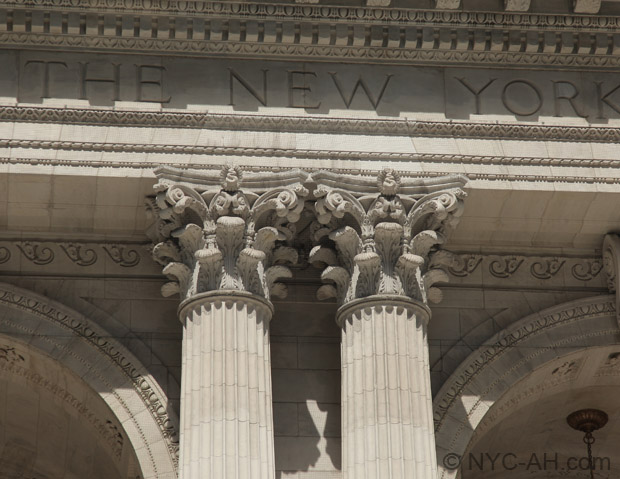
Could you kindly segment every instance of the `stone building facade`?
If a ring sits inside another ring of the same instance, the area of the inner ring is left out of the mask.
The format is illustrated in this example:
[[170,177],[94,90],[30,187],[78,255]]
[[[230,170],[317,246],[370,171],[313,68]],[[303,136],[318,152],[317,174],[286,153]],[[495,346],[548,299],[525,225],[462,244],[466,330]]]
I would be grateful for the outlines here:
[[307,0],[263,2],[187,0],[2,0],[0,12],[0,477],[12,479],[201,479],[205,478],[360,479],[591,476],[570,461],[586,455],[581,434],[567,426],[566,415],[586,407],[605,411],[610,421],[595,434],[594,454],[610,461],[594,474],[607,479],[620,464],[615,445],[620,438],[620,355],[617,290],[620,261],[620,2],[614,0]]

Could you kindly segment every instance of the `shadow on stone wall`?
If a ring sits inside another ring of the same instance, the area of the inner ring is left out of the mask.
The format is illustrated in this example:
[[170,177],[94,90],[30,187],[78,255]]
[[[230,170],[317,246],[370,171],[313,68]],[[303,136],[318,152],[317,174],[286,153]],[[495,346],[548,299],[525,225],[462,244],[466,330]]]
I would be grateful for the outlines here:
[[290,284],[288,300],[275,303],[276,313],[271,325],[271,345],[276,474],[277,479],[306,478],[338,478],[341,474],[340,352],[340,331],[334,320],[337,306],[333,303],[318,303],[314,298],[317,285],[305,284]]

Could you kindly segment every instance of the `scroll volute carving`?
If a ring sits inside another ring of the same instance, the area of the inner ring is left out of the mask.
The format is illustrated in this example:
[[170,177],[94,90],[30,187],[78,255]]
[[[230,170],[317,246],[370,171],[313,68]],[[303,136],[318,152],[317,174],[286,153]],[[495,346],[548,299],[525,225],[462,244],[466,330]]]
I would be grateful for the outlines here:
[[225,166],[219,174],[162,168],[155,171],[159,182],[155,186],[156,195],[150,199],[147,207],[156,217],[149,234],[154,242],[153,257],[164,266],[163,271],[172,281],[163,286],[162,293],[166,296],[179,293],[183,300],[201,292],[217,290],[243,290],[266,298],[286,295],[286,287],[277,280],[292,275],[284,263],[297,261],[297,251],[282,244],[291,230],[287,226],[297,221],[309,191],[303,184],[307,175],[298,171],[264,174],[243,173],[238,167]]
[[615,293],[616,297],[616,314],[618,323],[620,327],[620,278],[619,274],[620,270],[620,236],[616,234],[607,234],[604,239],[603,246],[603,267],[607,277],[608,288],[611,293]]
[[441,264],[431,264],[430,258],[438,246],[444,242],[446,233],[457,224],[463,208],[465,177],[455,176],[432,179],[401,179],[397,173],[388,169],[380,173],[375,181],[358,177],[321,172],[312,176],[317,183],[315,207],[318,221],[323,225],[315,234],[318,245],[311,252],[310,261],[321,266],[326,265],[321,277],[327,284],[321,287],[318,294],[319,299],[335,297],[341,305],[355,299],[376,295],[404,295],[425,303],[429,301],[438,302],[441,298],[441,292],[432,286],[439,281],[448,281]]

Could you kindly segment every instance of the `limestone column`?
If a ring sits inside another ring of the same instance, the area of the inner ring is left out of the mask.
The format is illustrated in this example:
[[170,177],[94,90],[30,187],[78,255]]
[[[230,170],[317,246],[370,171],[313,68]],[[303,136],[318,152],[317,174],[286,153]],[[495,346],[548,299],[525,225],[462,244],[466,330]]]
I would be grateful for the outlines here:
[[149,233],[156,243],[152,254],[164,267],[163,272],[173,280],[162,288],[163,295],[180,294],[179,318],[184,325],[181,392],[180,479],[271,479],[275,477],[271,388],[270,350],[268,328],[273,312],[270,295],[285,295],[287,288],[276,280],[290,275],[290,271],[280,263],[296,262],[296,251],[282,244],[286,237],[287,224],[298,220],[307,191],[301,184],[299,174],[259,176],[247,173],[248,188],[241,188],[242,173],[238,168],[225,167],[220,174],[164,169],[157,170],[156,196],[150,199],[149,206],[156,219]]
[[432,259],[446,232],[455,225],[462,211],[464,193],[460,187],[465,183],[462,178],[444,178],[439,180],[406,182],[391,170],[385,170],[378,178],[378,193],[369,196],[366,184],[343,188],[348,182],[342,178],[332,178],[315,204],[319,220],[324,223],[322,244],[311,252],[311,261],[327,265],[321,277],[327,284],[319,289],[319,298],[336,297],[340,305],[336,318],[342,329],[341,357],[342,365],[342,407],[343,479],[434,479],[437,474],[427,338],[427,325],[431,315],[428,302],[441,300],[441,292],[432,285],[448,277]]
[[408,479],[407,478],[436,478],[436,465],[426,328],[430,313],[424,305],[402,298],[376,297],[355,302],[341,309],[337,315],[342,327],[342,342],[341,346],[342,376],[343,457],[344,477]]
[[237,295],[222,290],[198,295],[181,304],[180,317],[185,326],[184,333],[181,394],[182,400],[181,422],[180,465],[182,478],[274,478],[270,356],[268,328],[273,310],[271,303],[254,295]]

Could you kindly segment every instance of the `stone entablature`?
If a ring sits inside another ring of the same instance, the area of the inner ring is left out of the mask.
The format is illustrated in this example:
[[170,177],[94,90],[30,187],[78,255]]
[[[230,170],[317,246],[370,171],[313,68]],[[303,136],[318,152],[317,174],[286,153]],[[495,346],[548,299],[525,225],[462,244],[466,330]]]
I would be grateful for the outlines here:
[[[133,110],[148,107],[149,114],[170,113],[163,122],[154,117],[149,122],[154,126],[179,126],[174,114],[188,113],[180,119],[191,127],[326,132],[451,137],[543,139],[557,140],[569,136],[577,141],[618,139],[603,126],[598,136],[584,128],[602,123],[615,127],[620,119],[620,85],[614,73],[565,71],[558,73],[509,69],[498,70],[463,67],[428,68],[410,65],[384,65],[380,66],[333,63],[304,64],[300,62],[254,61],[162,57],[157,59],[147,55],[100,55],[0,50],[0,61],[18,67],[0,72],[3,89],[1,120],[23,121],[25,113],[15,109],[16,105],[28,107],[29,120],[80,122],[81,109],[87,105],[96,108],[113,106],[119,111],[107,115],[106,124],[143,124],[135,112],[132,119],[124,119]],[[36,104],[57,105],[59,100],[70,109],[65,112],[34,109]],[[0,147],[42,147],[34,143],[22,145],[16,139],[9,143],[0,143]],[[536,122],[544,120],[549,125],[526,128],[514,122]],[[255,123],[263,122],[263,127],[254,126],[249,116],[241,116],[242,112],[255,114]],[[102,143],[88,142],[82,148],[102,149]],[[441,120],[457,120],[457,125],[441,124]],[[96,122],[102,112],[93,112],[91,122]],[[283,117],[267,121],[261,115]],[[474,128],[467,119],[477,120]],[[558,130],[563,125],[574,128]],[[495,124],[489,117],[502,121]],[[105,148],[118,149],[106,143]],[[285,118],[292,117],[287,127]],[[188,153],[202,153],[184,149]]]

